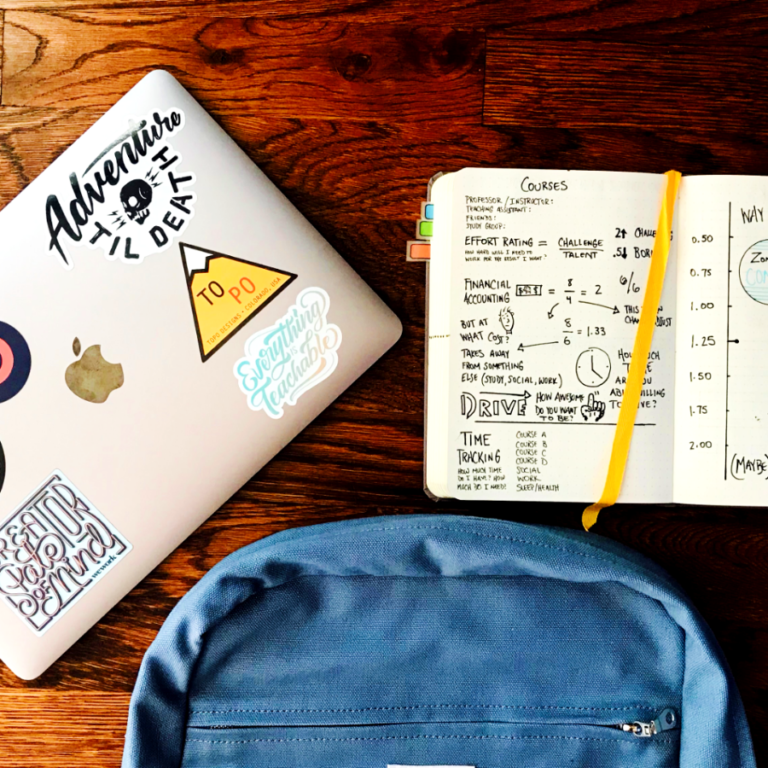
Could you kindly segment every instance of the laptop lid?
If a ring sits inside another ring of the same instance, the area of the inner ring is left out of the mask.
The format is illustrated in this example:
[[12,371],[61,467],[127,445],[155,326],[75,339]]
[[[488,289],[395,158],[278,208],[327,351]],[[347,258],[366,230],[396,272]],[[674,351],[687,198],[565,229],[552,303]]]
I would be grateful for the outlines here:
[[18,676],[37,677],[395,342],[402,331],[398,319],[170,74],[157,70],[143,79],[0,214],[0,470],[0,657]]

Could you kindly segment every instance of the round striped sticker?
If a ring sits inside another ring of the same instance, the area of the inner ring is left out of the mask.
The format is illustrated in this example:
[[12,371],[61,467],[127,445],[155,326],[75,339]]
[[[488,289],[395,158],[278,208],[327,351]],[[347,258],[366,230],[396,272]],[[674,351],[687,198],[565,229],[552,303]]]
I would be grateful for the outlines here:
[[26,341],[19,331],[7,323],[0,322],[0,403],[9,400],[19,393],[28,380],[31,368],[31,353]]

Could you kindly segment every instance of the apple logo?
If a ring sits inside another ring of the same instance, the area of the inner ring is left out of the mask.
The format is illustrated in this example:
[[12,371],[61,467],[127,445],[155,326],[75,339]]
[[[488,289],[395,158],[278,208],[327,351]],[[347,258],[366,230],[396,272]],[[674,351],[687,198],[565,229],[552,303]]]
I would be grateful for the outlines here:
[[[100,345],[94,345],[85,350],[81,358],[68,366],[65,375],[65,380],[68,388],[77,396],[84,400],[94,403],[104,403],[111,393],[122,386],[124,382],[124,375],[122,365],[109,363],[102,357]],[[73,345],[73,353],[79,357],[81,349],[80,339],[75,338]]]

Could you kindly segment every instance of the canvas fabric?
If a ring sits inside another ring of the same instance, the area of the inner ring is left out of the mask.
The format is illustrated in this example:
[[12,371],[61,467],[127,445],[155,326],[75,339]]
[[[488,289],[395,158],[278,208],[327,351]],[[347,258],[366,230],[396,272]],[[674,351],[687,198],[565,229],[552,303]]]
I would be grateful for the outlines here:
[[[174,609],[146,654],[132,698],[123,768],[385,768],[389,766],[469,766],[495,768],[560,766],[658,768],[754,768],[755,762],[741,699],[713,634],[682,591],[661,568],[630,550],[592,534],[478,518],[432,515],[387,517],[340,522],[286,531],[242,548],[211,570]],[[634,723],[658,723],[662,712],[674,725],[645,738],[633,734]]]

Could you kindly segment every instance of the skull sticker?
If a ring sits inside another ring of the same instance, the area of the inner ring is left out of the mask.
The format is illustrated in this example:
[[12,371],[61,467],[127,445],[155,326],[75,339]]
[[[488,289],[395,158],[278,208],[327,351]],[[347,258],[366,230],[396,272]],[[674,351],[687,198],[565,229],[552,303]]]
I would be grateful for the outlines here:
[[120,193],[120,199],[124,209],[129,219],[137,223],[142,224],[149,214],[149,206],[152,200],[152,185],[141,179],[134,179],[124,185]]
[[197,178],[184,164],[175,140],[185,126],[184,112],[176,107],[131,118],[119,138],[104,136],[100,151],[86,167],[81,173],[69,172],[51,176],[53,186],[46,198],[44,221],[48,224],[49,250],[56,253],[64,269],[72,269],[74,264],[67,248],[68,244],[79,243],[102,251],[107,260],[140,265],[147,256],[165,251],[181,236],[194,215],[197,198],[193,188]]

